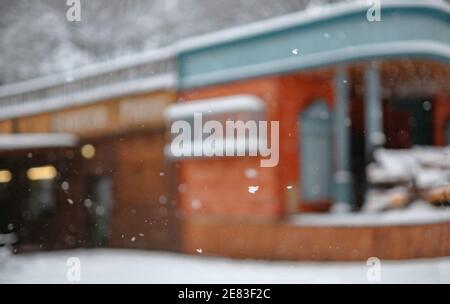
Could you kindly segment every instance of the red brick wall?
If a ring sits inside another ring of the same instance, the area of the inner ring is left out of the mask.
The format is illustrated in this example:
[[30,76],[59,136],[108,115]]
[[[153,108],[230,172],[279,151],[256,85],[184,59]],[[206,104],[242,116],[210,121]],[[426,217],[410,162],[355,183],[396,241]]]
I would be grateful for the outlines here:
[[[264,218],[271,218],[279,214],[280,202],[277,186],[278,182],[276,171],[272,168],[260,168],[258,158],[231,157],[220,159],[200,159],[183,161],[180,173],[182,183],[179,189],[179,203],[184,215],[206,215],[214,217],[250,217],[255,219]],[[254,178],[246,177],[246,170],[256,170],[257,174]],[[259,190],[252,194],[248,190],[248,186],[259,186]]]
[[[186,185],[186,191],[177,195],[184,215],[206,215],[214,217],[272,219],[280,217],[283,213],[283,203],[280,180],[280,172],[278,167],[268,168],[260,168],[259,159],[255,157],[238,157],[234,158],[224,158],[189,160],[180,161],[179,178],[179,183]],[[192,100],[241,94],[248,94],[258,96],[266,103],[267,111],[267,120],[279,120],[279,77],[268,77],[187,91],[181,93],[181,97],[188,100]],[[253,180],[245,177],[245,170],[250,168],[258,169],[258,176]],[[248,186],[259,186],[259,190],[255,194],[248,193]],[[192,209],[193,200],[201,201],[201,206],[196,209]]]
[[[259,160],[250,158],[239,158],[229,159],[223,158],[180,161],[180,183],[186,184],[187,188],[185,192],[178,195],[183,211],[190,215],[208,215],[230,217],[266,218],[271,219],[282,217],[294,199],[294,206],[290,211],[326,209],[331,201],[309,203],[300,201],[299,196],[302,189],[298,189],[299,179],[299,149],[297,120],[299,113],[317,99],[324,99],[332,108],[333,102],[333,91],[330,71],[319,71],[314,73],[285,75],[253,79],[182,92],[180,98],[191,100],[242,94],[251,94],[259,97],[266,103],[268,120],[280,120],[280,161],[277,167],[260,169],[259,190],[254,194],[247,193],[248,186],[258,184],[247,179],[244,173],[246,168],[253,167],[259,168]],[[190,205],[195,198],[203,202],[200,208],[193,210]],[[292,190],[286,187],[292,185]]]
[[[294,190],[298,187],[297,195],[301,198],[301,190],[298,186],[299,182],[302,177],[299,175],[300,167],[299,161],[300,157],[299,144],[298,140],[300,131],[298,124],[298,115],[315,101],[322,99],[328,103],[331,110],[333,107],[334,101],[333,97],[332,74],[327,71],[319,71],[314,73],[287,75],[280,77],[281,92],[279,96],[280,110],[280,159],[281,181],[283,189],[286,193],[288,185],[292,185]],[[298,199],[297,211],[322,211],[327,209],[332,201],[314,202],[306,202]]]
[[363,261],[373,256],[383,259],[405,259],[438,257],[450,255],[450,222],[420,225],[348,227],[298,226],[287,223],[252,223],[244,222],[187,220],[182,222],[182,236],[185,241],[183,247],[183,252],[198,255],[198,248],[202,250],[202,255],[215,255],[246,259],[303,260],[330,261]]

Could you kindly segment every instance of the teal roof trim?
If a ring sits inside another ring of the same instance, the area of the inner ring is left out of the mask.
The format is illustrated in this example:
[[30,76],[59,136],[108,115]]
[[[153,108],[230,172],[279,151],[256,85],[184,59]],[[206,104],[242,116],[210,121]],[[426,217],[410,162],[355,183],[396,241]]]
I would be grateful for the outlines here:
[[431,4],[382,6],[381,22],[369,22],[366,18],[367,7],[363,6],[358,9],[350,9],[330,17],[313,19],[306,22],[299,16],[298,21],[285,26],[270,28],[261,23],[262,30],[232,38],[222,39],[212,36],[213,43],[201,43],[180,49],[177,59],[179,78],[179,87],[185,89],[248,78],[307,69],[333,64],[379,58],[411,57],[426,58],[450,62],[450,10],[432,1]]

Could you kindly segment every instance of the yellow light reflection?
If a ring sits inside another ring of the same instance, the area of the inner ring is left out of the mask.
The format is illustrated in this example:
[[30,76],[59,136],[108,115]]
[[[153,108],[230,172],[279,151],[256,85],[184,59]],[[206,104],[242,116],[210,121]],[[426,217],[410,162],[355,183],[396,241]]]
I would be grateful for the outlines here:
[[92,159],[95,155],[96,154],[96,150],[94,146],[90,144],[85,144],[87,145],[82,146],[81,150],[81,154],[84,158],[88,159]]
[[27,171],[27,175],[28,179],[33,180],[46,180],[55,178],[57,173],[55,167],[48,165],[50,166],[37,167],[31,168]]
[[12,177],[12,175],[10,171],[8,170],[0,170],[0,183],[9,183],[11,181]]

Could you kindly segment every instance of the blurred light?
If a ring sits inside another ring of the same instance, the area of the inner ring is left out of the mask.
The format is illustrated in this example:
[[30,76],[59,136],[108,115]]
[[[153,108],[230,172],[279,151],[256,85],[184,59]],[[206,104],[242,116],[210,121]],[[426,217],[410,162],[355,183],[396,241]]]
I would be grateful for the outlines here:
[[8,170],[0,170],[0,183],[9,183],[11,181],[12,177],[12,175],[10,171]]
[[42,167],[37,167],[31,168],[27,171],[27,175],[28,179],[33,180],[46,180],[55,178],[57,172],[54,166],[44,166]]
[[82,156],[87,159],[91,159],[95,156],[96,152],[96,150],[94,146],[90,144],[85,144],[87,145],[82,146],[81,151]]

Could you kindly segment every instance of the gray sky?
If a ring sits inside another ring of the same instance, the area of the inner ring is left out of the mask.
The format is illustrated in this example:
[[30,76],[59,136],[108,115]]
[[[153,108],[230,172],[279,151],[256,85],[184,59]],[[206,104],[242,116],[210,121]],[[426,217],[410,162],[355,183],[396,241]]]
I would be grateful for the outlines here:
[[340,0],[159,0],[81,0],[81,22],[67,22],[66,17],[66,0],[0,0],[0,60],[2,68],[0,72],[0,83],[9,83],[62,71],[128,54],[161,47],[179,39],[222,29],[301,10],[308,6],[319,5]]

